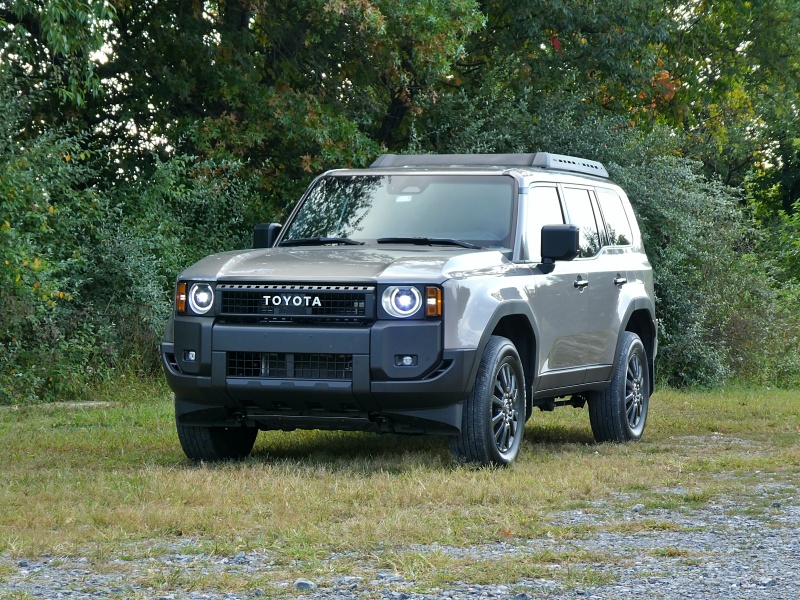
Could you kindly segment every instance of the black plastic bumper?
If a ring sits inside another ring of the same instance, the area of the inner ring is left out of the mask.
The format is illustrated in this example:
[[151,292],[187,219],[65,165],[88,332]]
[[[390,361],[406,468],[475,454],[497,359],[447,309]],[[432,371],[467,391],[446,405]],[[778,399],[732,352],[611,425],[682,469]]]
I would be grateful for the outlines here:
[[[462,401],[470,388],[470,377],[476,354],[474,350],[441,350],[441,321],[378,322],[369,327],[299,327],[236,325],[214,325],[208,320],[189,318],[175,323],[175,341],[162,343],[162,359],[167,380],[176,396],[176,416],[185,424],[224,425],[246,424],[264,429],[329,429],[389,431],[408,433],[454,433],[460,429]],[[273,353],[307,353],[352,356],[352,371],[347,379],[252,377],[231,375],[228,362],[228,352]],[[412,364],[401,364],[404,356],[413,356]]]

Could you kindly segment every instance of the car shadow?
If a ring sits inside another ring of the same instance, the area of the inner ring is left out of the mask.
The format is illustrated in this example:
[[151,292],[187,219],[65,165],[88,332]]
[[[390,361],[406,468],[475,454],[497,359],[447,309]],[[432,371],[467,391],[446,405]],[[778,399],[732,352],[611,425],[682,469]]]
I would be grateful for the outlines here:
[[[259,463],[291,463],[301,466],[323,466],[337,470],[367,472],[400,472],[415,468],[457,469],[461,466],[452,456],[450,449],[450,438],[445,436],[418,436],[335,431],[295,431],[291,432],[261,432],[249,460]],[[527,423],[523,444],[523,451],[532,453],[557,446],[594,444],[594,440],[588,427],[541,423]]]
[[417,467],[447,467],[452,461],[449,446],[449,438],[442,436],[416,436],[334,431],[297,431],[293,432],[260,432],[250,459],[260,462],[291,462],[299,465],[328,467],[335,469],[365,471],[403,471]]
[[595,441],[588,424],[571,424],[567,425],[559,423],[551,423],[547,422],[533,423],[529,422],[526,427],[523,445],[532,447],[535,450],[536,445],[545,445],[594,444]]

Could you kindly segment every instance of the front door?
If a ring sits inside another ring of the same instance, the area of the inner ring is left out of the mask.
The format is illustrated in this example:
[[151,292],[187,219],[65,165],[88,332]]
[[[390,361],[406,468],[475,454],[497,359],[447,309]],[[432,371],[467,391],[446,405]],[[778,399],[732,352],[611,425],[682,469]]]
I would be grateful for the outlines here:
[[[581,384],[585,378],[586,352],[585,340],[588,324],[588,314],[587,273],[580,261],[557,261],[552,272],[546,274],[537,268],[533,268],[533,285],[527,288],[537,328],[537,371],[539,377],[533,389],[536,393],[552,389],[562,389]],[[544,225],[565,223],[557,187],[543,185],[530,187],[526,216],[526,249],[530,263],[541,263],[541,229]]]

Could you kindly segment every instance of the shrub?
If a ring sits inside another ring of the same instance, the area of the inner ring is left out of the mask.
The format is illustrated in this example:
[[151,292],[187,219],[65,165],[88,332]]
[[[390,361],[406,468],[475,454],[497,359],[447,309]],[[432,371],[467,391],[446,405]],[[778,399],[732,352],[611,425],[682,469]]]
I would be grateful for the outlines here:
[[152,170],[110,185],[97,168],[107,160],[107,152],[91,147],[86,137],[64,129],[36,131],[31,128],[31,100],[14,88],[13,82],[0,73],[5,85],[0,86],[0,346],[0,404],[76,398],[83,394],[87,385],[104,380],[123,369],[152,374],[158,367],[157,344],[170,309],[174,276],[180,269],[210,252],[246,245],[253,224],[246,222],[249,181],[238,163],[177,157],[167,162],[155,161]]

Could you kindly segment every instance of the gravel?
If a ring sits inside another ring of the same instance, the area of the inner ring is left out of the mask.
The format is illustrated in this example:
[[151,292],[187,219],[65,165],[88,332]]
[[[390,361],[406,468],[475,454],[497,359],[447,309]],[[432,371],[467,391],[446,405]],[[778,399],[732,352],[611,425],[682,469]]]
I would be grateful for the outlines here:
[[[195,546],[192,540],[169,544],[156,540],[152,545],[160,550],[144,558],[128,560],[119,557],[95,566],[89,558],[48,556],[20,558],[0,554],[0,598],[92,599],[147,598],[159,599],[228,600],[280,596],[324,600],[351,600],[373,598],[396,600],[426,600],[499,598],[521,600],[544,598],[610,599],[629,598],[691,598],[714,599],[743,598],[800,599],[800,500],[797,489],[786,485],[767,485],[754,491],[750,498],[709,504],[699,509],[650,509],[633,500],[623,515],[603,502],[587,510],[564,511],[554,516],[557,524],[590,526],[593,532],[574,540],[545,538],[484,544],[472,547],[416,546],[406,549],[419,554],[436,552],[458,558],[489,560],[502,557],[535,559],[543,553],[580,552],[605,558],[591,563],[547,566],[553,578],[516,579],[511,572],[505,584],[477,585],[465,582],[426,591],[402,573],[374,568],[375,553],[368,557],[347,555],[356,572],[370,576],[332,575],[314,581],[297,576],[286,581],[270,578],[270,572],[286,574],[286,566],[277,569],[268,552],[242,552],[228,557],[191,551]],[[218,573],[262,582],[262,586],[245,592],[191,591],[168,582],[176,571],[188,577]],[[629,533],[616,533],[637,528],[619,526],[643,520],[671,524],[664,529]],[[147,574],[163,574],[157,588],[138,583]],[[688,490],[678,488],[675,494],[685,494]],[[579,583],[596,580],[593,585]]]

